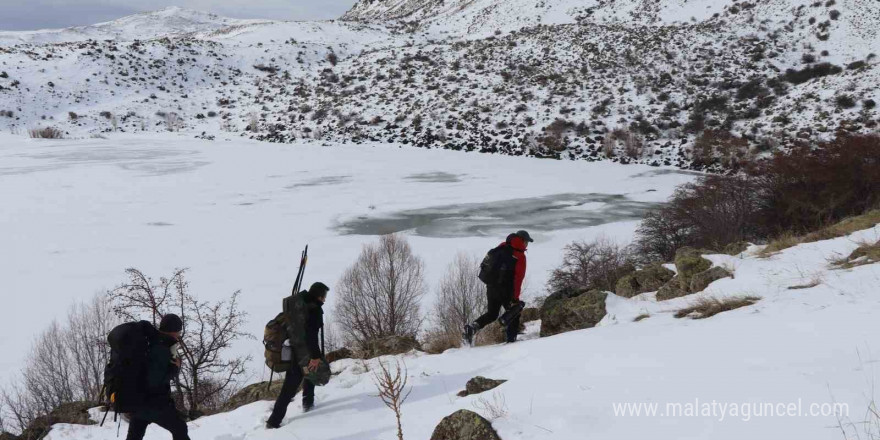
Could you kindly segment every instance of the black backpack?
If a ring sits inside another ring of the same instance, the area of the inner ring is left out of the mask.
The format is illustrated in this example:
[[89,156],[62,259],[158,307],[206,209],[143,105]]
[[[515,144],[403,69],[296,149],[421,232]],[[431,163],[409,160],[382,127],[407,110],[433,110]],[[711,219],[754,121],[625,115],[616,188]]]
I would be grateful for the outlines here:
[[501,245],[489,251],[480,264],[480,269],[478,277],[482,282],[488,286],[495,286],[503,283],[505,275],[507,275],[507,271],[503,270],[506,268],[508,260],[512,259],[512,251],[508,245]]
[[110,359],[104,371],[104,396],[115,413],[128,413],[134,411],[145,402],[146,375],[148,355],[150,347],[150,335],[156,332],[152,324],[146,321],[123,323],[109,332],[107,339],[110,347]]

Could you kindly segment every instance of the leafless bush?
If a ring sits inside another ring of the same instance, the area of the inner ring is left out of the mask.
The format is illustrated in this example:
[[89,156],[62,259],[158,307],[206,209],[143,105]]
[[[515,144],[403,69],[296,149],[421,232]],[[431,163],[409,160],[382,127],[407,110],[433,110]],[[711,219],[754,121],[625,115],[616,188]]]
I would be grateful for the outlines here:
[[486,308],[486,301],[485,288],[478,278],[479,268],[479,260],[474,257],[462,254],[458,254],[453,262],[449,264],[447,270],[438,287],[437,297],[430,320],[432,327],[427,336],[427,341],[435,344],[425,344],[435,352],[441,352],[446,349],[460,346],[462,328],[467,324],[473,321]]
[[157,284],[137,269],[126,269],[130,282],[121,285],[108,293],[119,316],[132,320],[144,317],[153,321],[155,326],[164,314],[176,313],[183,319],[184,327],[181,337],[183,363],[180,378],[177,384],[178,392],[185,397],[184,404],[192,418],[198,417],[202,412],[216,409],[215,405],[222,402],[222,397],[234,391],[245,372],[244,365],[251,357],[225,357],[226,353],[235,340],[253,337],[243,331],[247,314],[239,309],[238,299],[240,291],[234,292],[229,299],[213,303],[199,300],[189,292],[184,269],[177,269],[170,278],[161,278]]
[[674,257],[676,249],[685,246],[721,250],[728,244],[756,239],[764,235],[759,225],[759,219],[762,200],[762,188],[752,179],[741,177],[729,177],[713,175],[678,187],[667,204],[647,214],[637,233],[636,247],[641,255],[649,259],[668,261]]
[[5,411],[0,412],[0,417],[6,416],[14,421],[1,429],[8,428],[22,431],[39,417],[47,414],[63,403],[78,401],[98,401],[103,382],[103,370],[109,355],[105,340],[107,333],[117,322],[102,294],[87,303],[78,303],[71,307],[66,325],[55,321],[37,337],[27,358],[20,377],[4,388],[0,396]]
[[39,139],[64,139],[64,133],[60,130],[56,128],[52,127],[45,127],[43,128],[31,129],[28,131],[30,138]]
[[625,155],[630,158],[635,159],[642,157],[644,153],[644,141],[641,136],[630,130],[622,128],[617,128],[607,135],[603,140],[603,151],[607,157],[613,157],[618,147],[621,147]]
[[566,291],[582,289],[595,289],[613,291],[616,283],[620,277],[634,270],[634,259],[631,251],[603,237],[590,242],[574,242],[566,246],[562,264],[552,272],[548,281],[548,291],[553,292]]
[[170,132],[175,132],[180,131],[183,127],[183,120],[177,113],[173,112],[169,112],[165,113],[161,113],[166,127],[166,130]]
[[408,372],[404,363],[403,366],[400,361],[396,359],[393,366],[389,366],[386,362],[379,360],[379,370],[373,371],[375,385],[378,391],[378,396],[386,406],[395,413],[397,424],[397,434],[398,440],[404,440],[401,419],[402,414],[401,409],[403,404],[413,389],[408,386]]
[[334,315],[344,333],[347,343],[358,348],[364,348],[369,341],[389,336],[416,337],[421,323],[419,304],[425,292],[424,277],[424,264],[420,258],[414,255],[406,239],[398,235],[385,235],[377,243],[364,246],[358,260],[344,273],[337,289],[340,295],[335,308]]
[[473,402],[473,406],[491,421],[507,417],[509,412],[505,397],[502,393],[495,391],[492,395],[492,399],[490,400],[485,397],[480,397],[477,401]]

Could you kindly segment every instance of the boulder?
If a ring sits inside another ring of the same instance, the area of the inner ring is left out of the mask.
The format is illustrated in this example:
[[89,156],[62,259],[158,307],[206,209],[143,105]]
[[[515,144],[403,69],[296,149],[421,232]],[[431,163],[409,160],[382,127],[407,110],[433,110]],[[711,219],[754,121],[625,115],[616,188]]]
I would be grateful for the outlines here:
[[437,426],[433,432],[430,440],[501,440],[489,421],[478,414],[471,411],[462,409],[444,418]]
[[680,282],[677,275],[664,285],[659,288],[656,295],[656,299],[659,301],[663,301],[687,295],[689,294],[689,292],[681,288]]
[[689,291],[693,293],[701,292],[713,282],[720,279],[733,276],[729,271],[721,267],[716,266],[702,272],[693,275],[690,282]]
[[415,338],[407,336],[389,336],[381,338],[375,339],[367,342],[362,349],[361,358],[368,359],[386,355],[395,355],[405,353],[413,350],[417,350],[421,351],[421,347],[419,343]]
[[521,322],[524,323],[534,321],[540,319],[540,309],[533,307],[528,307],[523,309],[521,313]]
[[89,409],[101,406],[98,402],[72,402],[65,403],[57,407],[48,414],[37,418],[24,430],[18,438],[24,440],[34,440],[43,438],[49,431],[52,425],[60,423],[84,425],[93,425],[97,423],[90,419],[88,412]]
[[570,295],[564,295],[551,299],[549,296],[541,310],[541,325],[540,336],[543,337],[565,332],[594,327],[606,314],[605,302],[607,294],[598,290],[583,291],[574,296]]
[[328,363],[331,363],[339,360],[346,359],[350,359],[354,357],[353,352],[349,349],[344,347],[337,350],[332,351],[327,353],[325,357]]
[[506,342],[506,332],[496,320],[480,330],[476,335],[474,342],[474,346],[482,346],[500,344]]
[[630,298],[639,294],[658,290],[662,286],[674,277],[675,273],[659,264],[654,264],[636,271],[621,278],[616,285],[615,293],[619,296]]
[[283,384],[283,380],[273,380],[270,386],[268,381],[261,382],[246,386],[232,396],[222,407],[222,412],[227,412],[258,401],[272,401],[276,400],[281,390]]
[[690,247],[685,247],[677,250],[674,262],[677,270],[677,277],[679,281],[680,288],[685,291],[689,289],[691,278],[696,274],[707,270],[712,266],[712,262],[702,257],[702,253],[698,250]]
[[466,384],[466,389],[458,393],[458,396],[463,397],[484,392],[495,388],[506,382],[506,380],[498,380],[486,378],[481,376],[477,376],[469,380]]

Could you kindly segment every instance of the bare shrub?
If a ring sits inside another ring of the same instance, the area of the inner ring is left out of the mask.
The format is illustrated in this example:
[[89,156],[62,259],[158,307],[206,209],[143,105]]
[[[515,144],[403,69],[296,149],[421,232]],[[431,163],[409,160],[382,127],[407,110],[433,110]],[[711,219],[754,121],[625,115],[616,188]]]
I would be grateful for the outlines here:
[[485,287],[479,279],[479,259],[463,254],[458,254],[454,261],[450,263],[444,276],[441,280],[437,290],[437,297],[430,320],[432,327],[426,336],[427,348],[433,352],[441,352],[446,349],[460,346],[462,328],[467,324],[475,320],[486,307]]
[[607,157],[614,157],[619,146],[622,149],[625,156],[634,159],[638,159],[644,155],[644,141],[642,137],[636,133],[628,129],[618,128],[609,133],[603,140],[603,151]]
[[191,418],[196,418],[205,412],[218,409],[223,397],[235,391],[245,372],[244,366],[251,356],[227,357],[226,353],[235,340],[253,337],[243,331],[247,314],[240,310],[238,302],[239,291],[234,292],[228,299],[212,303],[199,300],[189,293],[188,283],[185,279],[185,269],[177,269],[170,278],[161,278],[157,284],[137,269],[130,268],[125,271],[130,281],[112,290],[109,295],[119,316],[131,320],[145,317],[157,325],[162,316],[169,313],[176,313],[183,319],[184,325],[180,340],[183,351],[180,380],[175,384],[179,392],[185,399],[183,403]]
[[866,135],[842,136],[831,142],[821,144],[815,149],[805,145],[797,146],[787,151],[779,151],[769,160],[755,167],[751,173],[768,192],[761,211],[761,218],[768,229],[779,234],[786,232],[802,233],[822,227],[850,216],[863,214],[870,209],[880,206],[880,135]]
[[412,387],[408,387],[408,372],[405,365],[396,359],[393,366],[389,366],[385,361],[379,360],[379,370],[373,371],[374,383],[378,391],[378,396],[386,406],[394,412],[397,424],[397,434],[398,440],[404,440],[401,420],[402,414],[401,410],[402,406],[412,391]]
[[173,112],[162,112],[161,115],[165,124],[167,131],[171,132],[175,132],[180,131],[183,127],[183,120],[177,113]]
[[692,156],[693,165],[700,167],[710,166],[714,164],[720,164],[731,169],[736,169],[740,167],[749,160],[749,142],[743,138],[734,136],[730,131],[714,129],[706,129],[695,139]]
[[761,186],[752,179],[737,176],[731,177],[712,175],[678,187],[667,204],[648,213],[637,231],[636,247],[641,255],[648,259],[670,261],[678,248],[685,246],[722,250],[727,244],[756,239],[765,235],[760,225],[759,212],[763,199]]
[[363,350],[370,341],[389,336],[417,337],[421,322],[419,304],[425,292],[424,271],[424,262],[412,253],[412,249],[404,237],[393,234],[381,237],[378,243],[365,245],[358,259],[343,275],[337,288],[340,295],[333,312],[348,344]]
[[60,130],[54,127],[45,127],[41,128],[32,129],[28,130],[30,138],[39,139],[64,139],[64,133]]
[[492,393],[492,398],[491,400],[485,397],[481,397],[472,404],[474,408],[481,412],[485,417],[491,421],[507,417],[510,412],[506,403],[506,399],[502,393],[496,391]]
[[105,340],[108,332],[117,322],[104,296],[100,294],[87,303],[75,303],[70,310],[65,324],[54,321],[37,337],[25,362],[26,366],[18,378],[14,379],[0,394],[4,411],[0,411],[0,416],[5,415],[12,419],[0,431],[7,428],[22,431],[39,417],[47,414],[62,404],[77,401],[98,401],[103,383],[103,371],[109,355]]
[[548,291],[553,292],[579,290],[579,289],[613,291],[619,278],[635,269],[633,256],[629,250],[606,238],[600,238],[590,242],[578,241],[565,246],[563,261],[559,267],[553,270],[548,281]]

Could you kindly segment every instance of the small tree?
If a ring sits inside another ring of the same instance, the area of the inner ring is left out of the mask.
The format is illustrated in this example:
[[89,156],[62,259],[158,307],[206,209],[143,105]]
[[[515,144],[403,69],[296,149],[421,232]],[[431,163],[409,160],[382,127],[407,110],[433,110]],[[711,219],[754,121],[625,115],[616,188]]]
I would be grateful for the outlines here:
[[388,336],[399,336],[416,337],[421,323],[419,305],[425,291],[424,274],[424,264],[421,259],[413,254],[411,248],[405,238],[394,234],[381,237],[378,243],[365,245],[357,261],[344,273],[337,289],[340,295],[333,313],[348,342],[360,348],[365,347],[369,341]]
[[397,434],[398,440],[404,440],[402,426],[402,405],[408,397],[412,390],[408,385],[408,372],[404,363],[402,366],[400,361],[396,360],[394,365],[390,366],[385,361],[379,360],[379,370],[374,371],[374,383],[379,393],[378,396],[386,406],[394,412],[397,424]]
[[164,314],[177,313],[185,323],[180,342],[183,349],[181,375],[177,384],[178,390],[185,398],[184,405],[193,419],[200,416],[204,410],[218,409],[213,405],[223,400],[218,398],[233,391],[238,385],[238,381],[245,373],[244,367],[250,356],[228,358],[224,356],[235,340],[253,337],[242,330],[247,314],[240,310],[238,303],[239,291],[234,292],[228,300],[213,303],[201,301],[188,293],[188,283],[185,279],[185,269],[177,269],[170,278],[160,278],[158,285],[138,270],[132,268],[125,270],[129,277],[129,283],[124,284],[109,292],[115,310],[120,316],[133,321],[140,316],[151,317],[155,326]]
[[454,261],[450,263],[444,276],[441,280],[437,292],[437,297],[430,320],[432,328],[428,336],[430,345],[438,344],[434,351],[440,351],[460,345],[462,327],[471,322],[485,310],[486,302],[485,287],[479,279],[479,259],[463,254],[458,254]]

